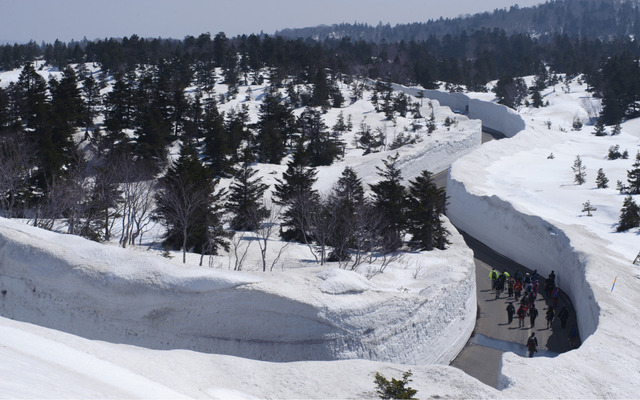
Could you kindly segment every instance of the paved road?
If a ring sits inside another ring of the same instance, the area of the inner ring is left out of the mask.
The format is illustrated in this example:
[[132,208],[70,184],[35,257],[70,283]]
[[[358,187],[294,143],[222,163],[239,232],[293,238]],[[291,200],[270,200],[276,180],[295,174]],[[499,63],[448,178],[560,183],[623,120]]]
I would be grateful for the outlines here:
[[[499,271],[505,270],[513,275],[519,268],[523,273],[532,271],[495,252],[477,240],[462,232],[467,245],[473,250],[476,267],[478,310],[475,329],[468,343],[458,356],[450,365],[461,369],[470,375],[491,386],[496,387],[501,356],[507,350],[526,357],[525,343],[531,332],[535,332],[539,345],[539,351],[535,356],[553,356],[569,350],[568,337],[569,328],[575,321],[575,313],[568,298],[561,298],[560,305],[566,305],[569,310],[570,317],[566,329],[561,329],[559,320],[555,320],[551,329],[546,328],[545,312],[551,303],[542,289],[536,301],[536,307],[539,311],[539,315],[532,329],[528,316],[525,320],[525,327],[519,328],[516,316],[511,324],[507,323],[506,305],[511,301],[517,309],[518,305],[513,298],[507,298],[506,290],[497,300],[488,277],[492,266]],[[446,187],[447,171],[434,175],[434,180],[440,187]],[[497,138],[494,132],[483,132],[483,142]]]

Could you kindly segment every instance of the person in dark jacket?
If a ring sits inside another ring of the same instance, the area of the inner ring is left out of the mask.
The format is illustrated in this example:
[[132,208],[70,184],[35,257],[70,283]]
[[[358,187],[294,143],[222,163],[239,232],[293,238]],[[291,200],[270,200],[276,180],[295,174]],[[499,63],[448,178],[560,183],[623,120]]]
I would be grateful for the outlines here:
[[508,317],[508,324],[511,324],[513,317],[515,313],[515,307],[514,307],[512,302],[509,302],[507,307],[506,308],[507,313]]
[[566,328],[566,324],[569,317],[569,313],[566,307],[566,306],[563,305],[561,309],[558,313],[557,317],[560,319],[561,323],[561,328]]
[[534,327],[535,323],[535,321],[538,315],[538,311],[534,304],[531,304],[531,306],[528,313],[530,317],[531,327],[532,328]]
[[528,339],[527,343],[527,347],[529,355],[529,357],[532,357],[534,352],[537,352],[537,348],[538,344],[537,338],[535,336],[535,332],[532,332],[530,337]]
[[519,321],[519,327],[524,327],[524,319],[527,313],[527,309],[525,304],[521,304],[517,312],[518,317]]
[[546,312],[546,316],[545,318],[547,322],[547,329],[550,328],[552,328],[552,323],[555,317],[555,311],[553,307],[554,306],[549,306]]

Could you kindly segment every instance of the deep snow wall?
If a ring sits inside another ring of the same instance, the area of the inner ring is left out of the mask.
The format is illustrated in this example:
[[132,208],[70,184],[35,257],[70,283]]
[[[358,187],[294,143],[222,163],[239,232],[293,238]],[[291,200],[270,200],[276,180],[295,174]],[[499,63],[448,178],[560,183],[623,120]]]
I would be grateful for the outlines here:
[[495,251],[531,269],[537,269],[542,276],[548,276],[553,269],[557,276],[556,282],[562,292],[571,299],[576,312],[580,331],[583,339],[595,332],[598,324],[599,309],[594,299],[593,291],[586,278],[586,256],[575,249],[570,240],[562,230],[540,217],[520,212],[511,204],[495,196],[472,194],[463,182],[455,178],[455,174],[449,173],[447,185],[447,194],[449,201],[447,205],[447,216],[456,227],[482,242]]
[[[383,291],[376,288],[327,292],[322,290],[324,275],[312,270],[254,274],[174,265],[158,257],[91,242],[78,237],[47,232],[13,221],[0,218],[0,311],[2,316],[94,339],[158,349],[185,349],[272,361],[330,360],[355,358],[413,364],[434,363],[448,364],[461,350],[474,327],[476,308],[474,267],[469,250],[463,247],[463,239],[457,234],[452,239],[461,250],[453,256],[456,274],[442,277],[440,266],[433,273],[433,281],[446,278],[447,285],[435,284],[418,291]],[[366,279],[355,272],[339,270],[350,281],[359,279],[368,288]],[[452,346],[447,342],[452,336],[458,338]]]
[[498,131],[508,137],[512,137],[525,128],[525,121],[514,110],[500,104],[470,98],[465,94],[457,92],[451,93],[438,90],[428,90],[394,84],[392,86],[394,90],[400,90],[408,94],[415,96],[421,91],[425,98],[437,100],[442,105],[451,108],[454,112],[461,113],[472,119],[477,119],[482,120],[482,125],[487,128]]

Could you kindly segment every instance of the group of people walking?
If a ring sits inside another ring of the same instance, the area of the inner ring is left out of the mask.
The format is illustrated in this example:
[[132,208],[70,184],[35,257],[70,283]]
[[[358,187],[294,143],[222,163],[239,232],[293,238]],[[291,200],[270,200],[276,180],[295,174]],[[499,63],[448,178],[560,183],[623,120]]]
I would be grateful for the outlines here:
[[[540,288],[540,277],[536,270],[531,274],[527,273],[523,274],[519,269],[513,276],[506,271],[499,272],[494,267],[489,275],[497,300],[506,288],[508,294],[507,298],[513,298],[515,301],[509,301],[506,310],[509,324],[513,323],[514,315],[518,320],[519,328],[525,327],[525,319],[529,316],[530,328],[534,328],[539,312],[535,304]],[[560,320],[560,327],[565,330],[569,315],[569,311],[565,305],[559,306],[560,291],[555,282],[555,274],[552,270],[544,284],[545,297],[550,298],[552,304],[548,306],[545,312],[546,329],[553,329],[553,323],[556,319]],[[533,332],[526,342],[530,358],[537,350],[537,339]],[[569,334],[569,341],[575,340],[571,335],[577,336],[575,324]],[[514,302],[519,303],[519,307],[514,306]],[[571,342],[572,348],[576,348]]]

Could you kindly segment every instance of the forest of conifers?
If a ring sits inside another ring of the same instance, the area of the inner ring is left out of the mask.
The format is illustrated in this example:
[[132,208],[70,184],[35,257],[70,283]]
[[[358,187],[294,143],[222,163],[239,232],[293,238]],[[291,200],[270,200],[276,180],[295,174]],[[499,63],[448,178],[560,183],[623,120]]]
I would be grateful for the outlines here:
[[[151,216],[166,225],[165,246],[211,253],[228,246],[228,230],[257,230],[270,215],[260,200],[266,188],[254,176],[252,162],[279,164],[287,154],[294,156],[274,193],[276,203],[283,208],[281,237],[333,248],[331,256],[340,261],[351,257],[357,249],[393,251],[402,246],[403,233],[410,233],[409,246],[426,249],[445,247],[446,233],[438,219],[444,208],[443,193],[434,186],[427,172],[404,189],[393,159],[388,159],[371,201],[365,201],[359,179],[347,168],[328,199],[321,199],[311,188],[315,166],[330,164],[341,155],[340,135],[348,128],[345,120],[328,130],[321,117],[329,107],[341,107],[346,101],[338,85],[351,85],[353,96],[361,96],[364,78],[372,79],[375,100],[388,118],[416,111],[407,97],[391,94],[390,82],[433,88],[445,81],[449,90],[486,90],[488,81],[497,80],[495,92],[500,101],[514,107],[521,103],[506,95],[523,83],[517,77],[536,74],[535,87],[517,89],[536,92],[553,81],[555,74],[583,75],[595,94],[603,98],[600,119],[609,125],[637,115],[640,90],[638,59],[640,45],[627,34],[602,38],[553,33],[535,36],[524,32],[509,34],[503,29],[480,28],[455,34],[431,35],[425,40],[398,41],[351,39],[287,39],[281,36],[244,35],[228,39],[224,33],[172,39],[130,37],[66,43],[18,44],[0,46],[0,70],[22,69],[18,82],[0,86],[0,212],[3,216],[27,218],[37,225],[52,229],[57,220],[65,219],[68,232],[108,241],[115,221],[122,221],[120,243],[133,243]],[[217,104],[238,95],[239,85],[269,84],[261,103],[258,123],[251,123],[244,109],[221,114]],[[182,143],[179,160],[167,165],[168,148],[178,140]],[[60,78],[45,80],[37,71],[45,65],[61,70]],[[215,189],[218,179],[235,178],[227,194]],[[224,82],[226,93],[211,96],[219,82]],[[337,216],[341,209],[340,224],[327,220]],[[296,119],[293,109],[305,108]],[[190,95],[184,91],[189,87],[196,87]],[[104,94],[100,91],[109,85],[111,90]],[[78,132],[85,138],[78,144]]]

